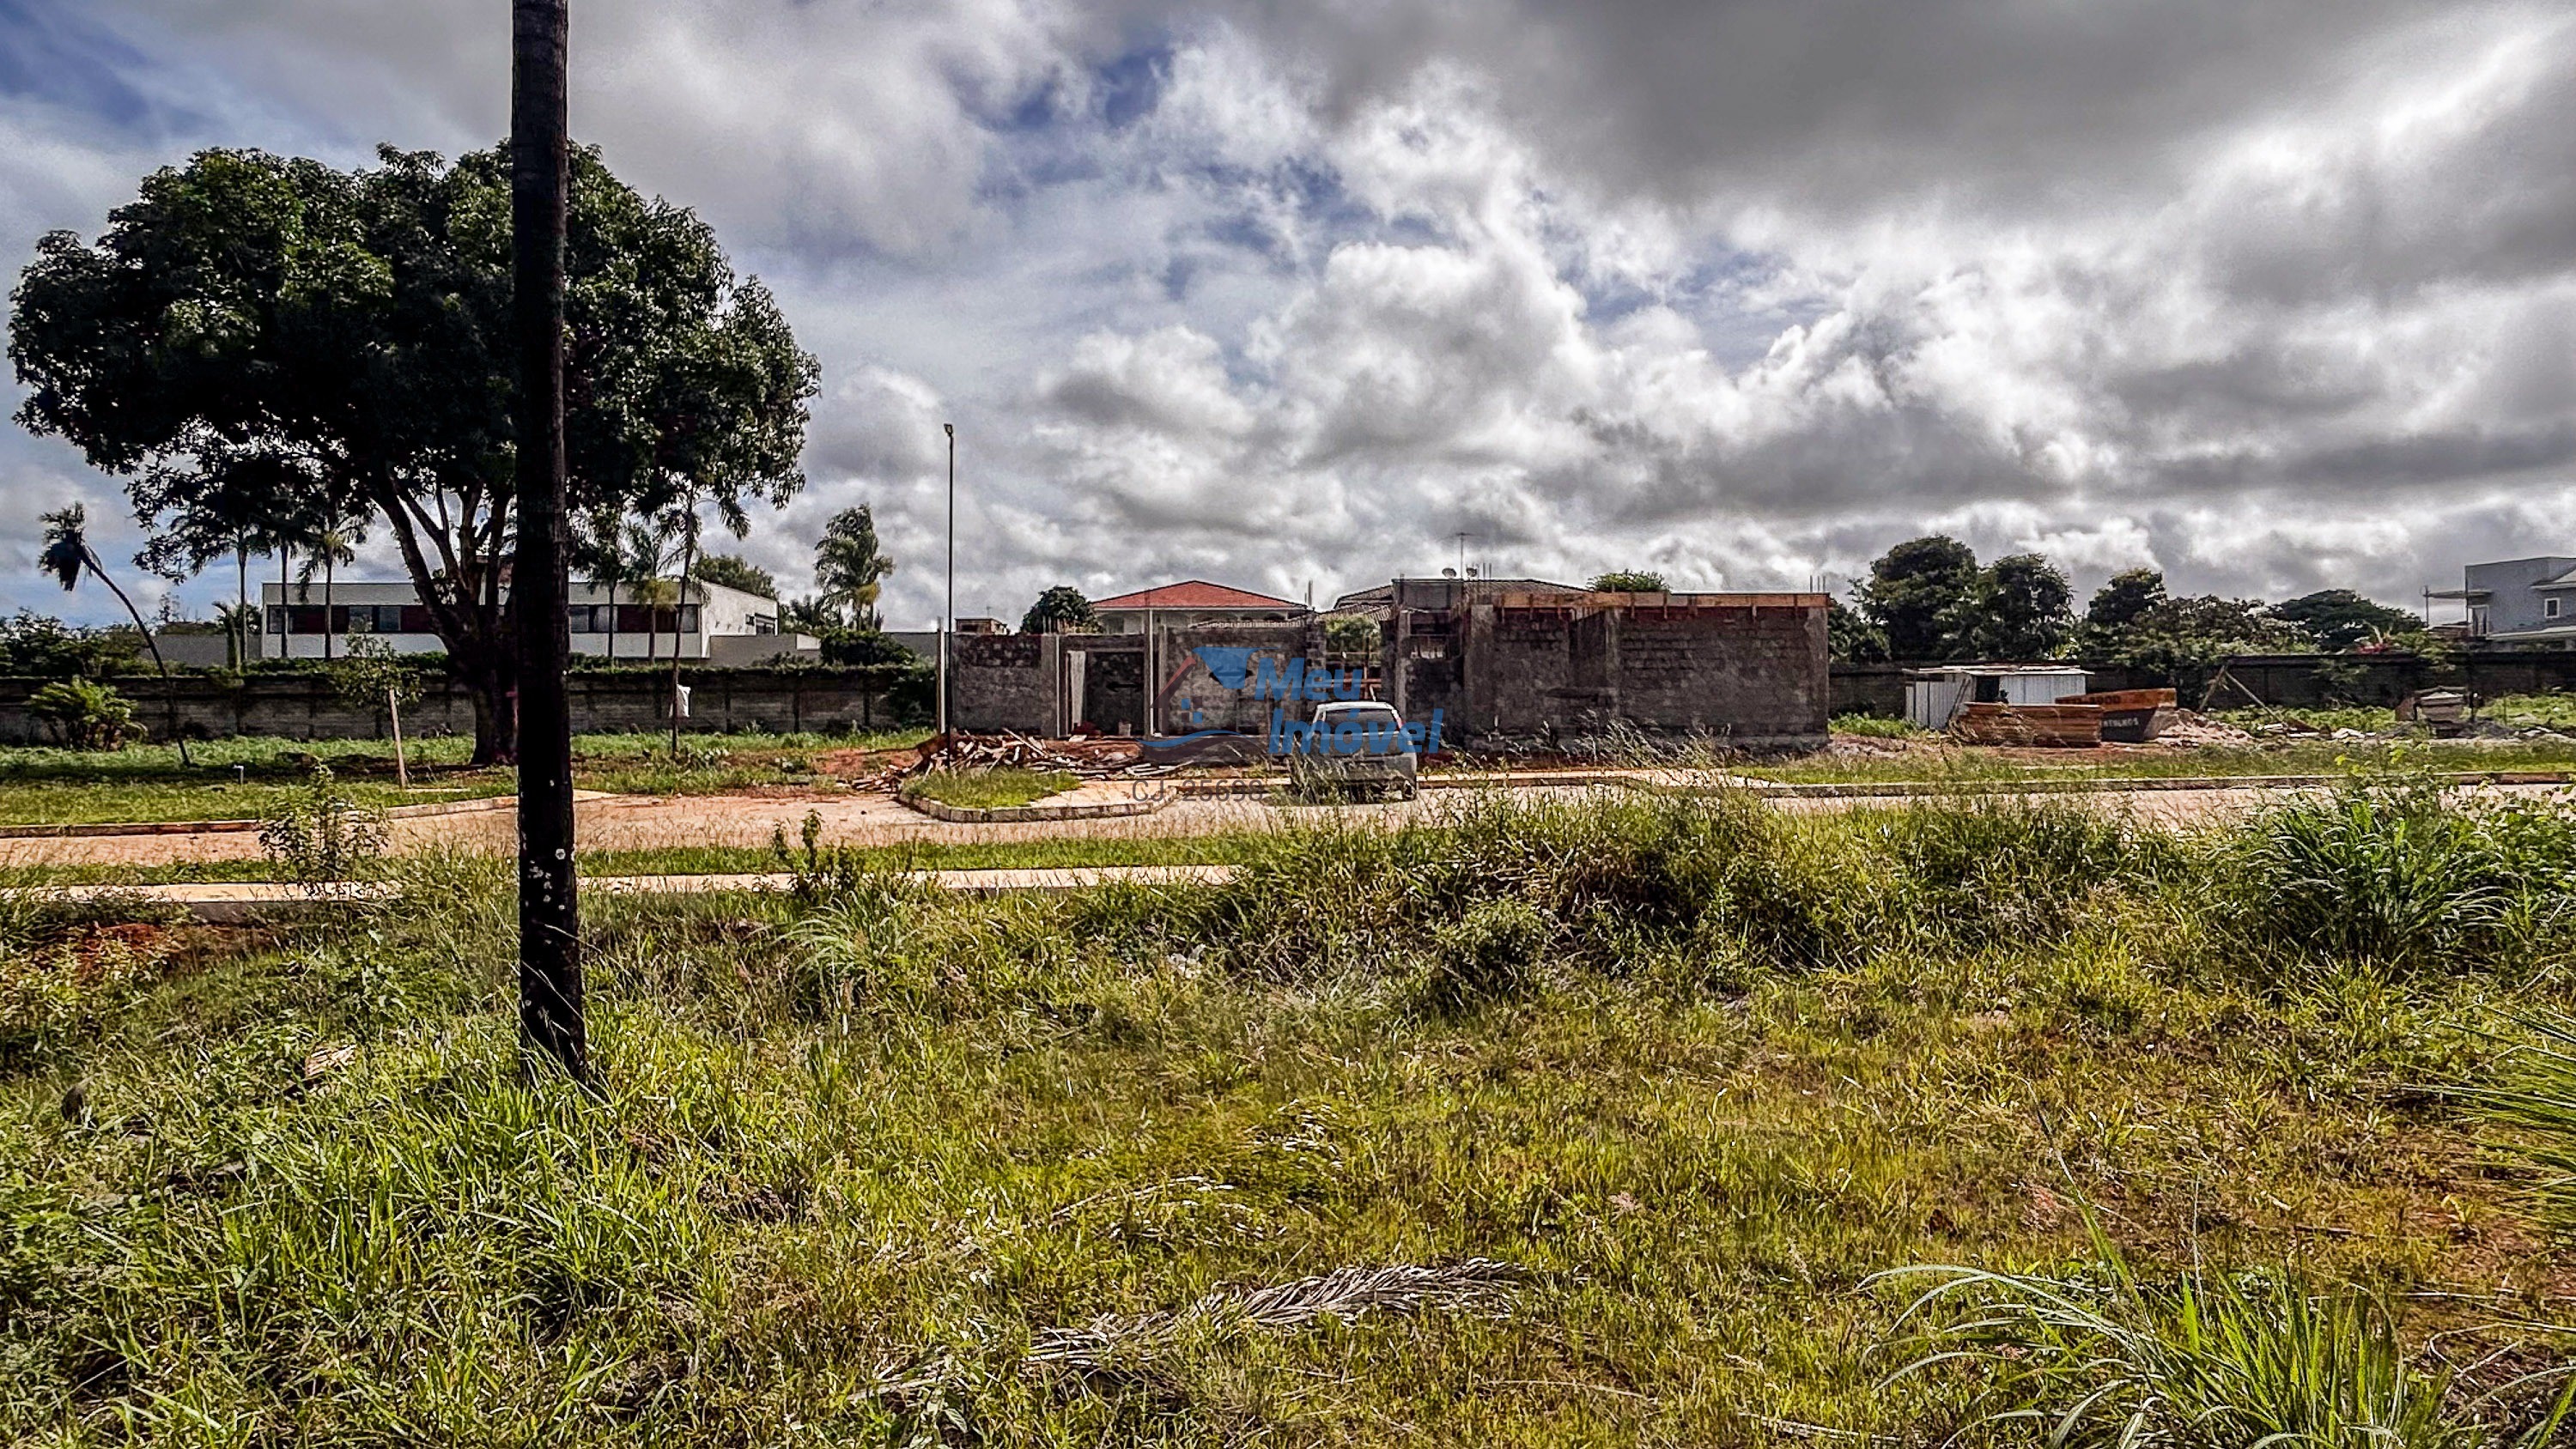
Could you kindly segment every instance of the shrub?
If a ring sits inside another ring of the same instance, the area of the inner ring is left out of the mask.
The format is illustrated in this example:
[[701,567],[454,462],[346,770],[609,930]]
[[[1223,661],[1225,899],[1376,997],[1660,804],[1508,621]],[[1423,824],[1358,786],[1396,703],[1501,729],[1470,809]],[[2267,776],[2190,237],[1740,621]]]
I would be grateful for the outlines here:
[[30,713],[43,720],[59,742],[69,748],[87,750],[115,750],[144,734],[131,703],[111,686],[84,677],[52,681],[33,692],[26,705]]
[[258,836],[263,850],[290,881],[320,892],[340,884],[372,879],[379,873],[390,835],[383,812],[362,807],[337,786],[329,766],[316,761],[303,788],[290,791],[263,817]]

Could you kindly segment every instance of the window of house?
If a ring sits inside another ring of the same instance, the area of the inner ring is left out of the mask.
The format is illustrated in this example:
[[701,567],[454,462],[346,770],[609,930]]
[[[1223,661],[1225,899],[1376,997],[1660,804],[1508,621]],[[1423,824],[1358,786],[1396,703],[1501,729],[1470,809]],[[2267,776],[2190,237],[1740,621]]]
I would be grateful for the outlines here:
[[2551,597],[2544,600],[2543,609],[2544,617],[2554,619],[2561,616],[2562,606],[2562,600],[2557,597]]
[[266,606],[266,633],[272,635],[284,635],[287,631],[287,620],[288,610],[282,606]]

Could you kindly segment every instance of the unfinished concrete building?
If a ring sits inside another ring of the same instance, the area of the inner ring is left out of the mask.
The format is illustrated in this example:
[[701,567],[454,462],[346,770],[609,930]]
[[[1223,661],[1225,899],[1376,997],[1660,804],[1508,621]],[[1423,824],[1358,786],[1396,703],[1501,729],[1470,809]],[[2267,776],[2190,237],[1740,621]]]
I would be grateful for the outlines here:
[[1448,737],[1466,742],[1540,741],[1601,735],[1621,727],[1657,734],[1704,734],[1744,748],[1820,746],[1827,737],[1830,682],[1826,628],[1827,595],[1799,593],[1603,594],[1485,592],[1444,580],[1398,580],[1383,641],[1384,695],[1408,720],[1442,710]]
[[1379,660],[1327,660],[1322,621],[1205,623],[1138,634],[1011,635],[957,639],[952,714],[960,729],[1058,736],[1079,731],[1161,737],[1231,732],[1259,744],[1277,716],[1307,720],[1320,698],[1263,698],[1246,673],[1219,679],[1201,648],[1241,665],[1251,658],[1332,666],[1334,678],[1393,704],[1406,719],[1429,722],[1438,711],[1446,744],[1504,747],[1599,737],[1624,729],[1659,735],[1697,735],[1748,748],[1812,747],[1826,740],[1829,697],[1825,594],[1622,594],[1492,591],[1449,580],[1398,580],[1388,601]]

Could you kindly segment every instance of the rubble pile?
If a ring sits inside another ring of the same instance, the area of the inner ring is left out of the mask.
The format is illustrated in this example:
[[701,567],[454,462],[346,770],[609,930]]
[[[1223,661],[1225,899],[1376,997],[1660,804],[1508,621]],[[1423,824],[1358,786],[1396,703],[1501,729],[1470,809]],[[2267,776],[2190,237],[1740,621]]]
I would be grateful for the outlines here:
[[949,734],[922,743],[912,763],[888,768],[871,777],[852,781],[853,789],[894,793],[908,780],[936,772],[1016,769],[1068,773],[1084,779],[1141,779],[1173,774],[1179,766],[1140,761],[1138,745],[1132,740],[1104,739],[1044,740],[1007,732],[997,735]]

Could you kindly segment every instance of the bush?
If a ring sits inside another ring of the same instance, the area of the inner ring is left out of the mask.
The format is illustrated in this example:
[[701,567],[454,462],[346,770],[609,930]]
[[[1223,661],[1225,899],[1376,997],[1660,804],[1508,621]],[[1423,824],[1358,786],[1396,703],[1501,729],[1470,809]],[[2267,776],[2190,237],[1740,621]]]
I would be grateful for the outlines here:
[[304,789],[289,792],[263,817],[259,832],[261,847],[289,880],[314,891],[325,891],[342,883],[372,879],[380,873],[389,836],[384,813],[360,806],[339,789],[328,766],[316,761]]
[[51,682],[36,690],[26,702],[29,712],[44,721],[59,742],[69,748],[85,750],[114,750],[143,735],[133,704],[111,686],[83,677]]

